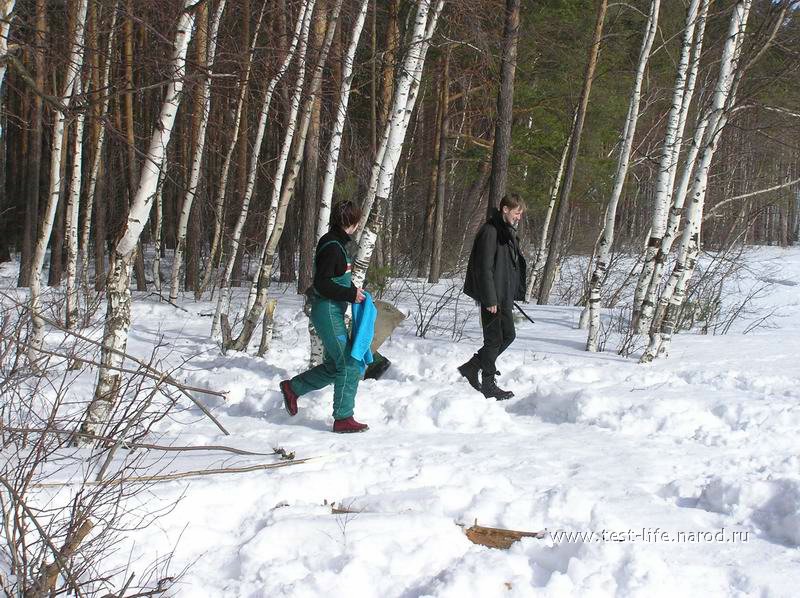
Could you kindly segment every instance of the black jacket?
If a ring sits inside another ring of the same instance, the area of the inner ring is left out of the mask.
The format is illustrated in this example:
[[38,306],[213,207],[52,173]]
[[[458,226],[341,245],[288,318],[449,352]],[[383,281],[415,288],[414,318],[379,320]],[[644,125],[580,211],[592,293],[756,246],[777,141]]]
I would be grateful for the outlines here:
[[490,218],[480,229],[474,241],[467,268],[464,290],[465,294],[479,302],[483,307],[500,306],[510,306],[516,300],[523,300],[526,288],[526,262],[519,247],[519,242],[515,230],[503,220],[501,212],[495,208]]
[[[357,288],[353,284],[348,288],[333,282],[331,278],[344,274],[348,268],[347,259],[343,250],[347,251],[347,245],[353,240],[341,227],[333,226],[330,231],[321,237],[315,253],[315,270],[313,286],[319,294],[326,298],[338,301],[355,302]],[[336,241],[340,244],[330,243],[320,251],[319,250],[330,241]]]

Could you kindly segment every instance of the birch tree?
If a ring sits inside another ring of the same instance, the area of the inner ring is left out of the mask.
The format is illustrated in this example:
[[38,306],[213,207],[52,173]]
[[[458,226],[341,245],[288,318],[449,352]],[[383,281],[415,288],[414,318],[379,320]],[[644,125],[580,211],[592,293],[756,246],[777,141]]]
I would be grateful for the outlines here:
[[699,249],[702,215],[708,182],[709,169],[722,131],[727,123],[730,108],[735,101],[736,80],[736,70],[740,56],[746,26],[753,0],[739,0],[733,10],[721,59],[719,74],[710,105],[703,119],[707,122],[705,139],[692,183],[687,221],[678,250],[677,261],[659,301],[667,310],[659,332],[651,332],[649,345],[641,360],[648,363],[657,355],[667,353],[678,311],[685,297],[685,288],[694,270]]
[[[65,322],[67,328],[72,328],[76,323],[78,318],[77,267],[78,245],[78,220],[80,205],[82,170],[82,154],[85,114],[81,111],[76,115],[73,142],[73,159],[71,179],[66,207],[66,241],[67,263],[66,296],[66,309]],[[79,97],[82,93],[81,77],[79,73],[75,80],[74,89],[75,95]]]
[[[636,303],[636,293],[634,299],[634,326],[637,333],[646,332],[652,325],[655,312],[658,288],[662,281],[663,272],[678,231],[687,195],[699,154],[706,138],[713,113],[708,111],[701,111],[688,152],[685,158],[680,179],[677,186],[670,189],[672,196],[671,205],[667,219],[666,227],[657,247],[655,256],[650,266],[649,279],[642,295],[638,283],[637,288],[640,303]],[[692,67],[687,84],[687,92],[684,96],[684,105],[681,116],[680,130],[683,130],[688,111],[689,96],[695,85],[703,42],[708,4],[706,0],[699,16]]]
[[[633,323],[637,334],[646,331],[649,321],[648,317],[641,318],[643,304],[654,290],[649,288],[654,286],[660,278],[655,276],[656,265],[656,256],[666,232],[668,212],[682,144],[683,134],[699,66],[709,0],[692,0],[688,8],[683,38],[671,105],[667,118],[667,124],[655,188],[650,235],[645,252],[641,273],[638,280],[634,297]],[[694,163],[690,158],[686,163],[689,174]],[[682,201],[677,209],[682,207]]]
[[[179,218],[171,281],[170,301],[176,302],[179,288],[179,277],[185,250],[188,223],[195,196],[197,192],[206,139],[211,100],[211,76],[207,73],[203,80],[200,96],[201,103],[195,110],[199,109],[198,124],[196,134],[196,139],[190,172],[189,181],[183,201]],[[205,68],[209,73],[213,67],[216,53],[218,30],[222,14],[226,4],[226,0],[220,0],[215,13],[209,26],[207,37],[208,42]],[[206,39],[206,33],[198,31],[198,39]],[[203,5],[198,10],[206,11],[207,7]]]
[[[0,0],[0,86],[2,86],[7,68],[5,58],[8,51],[8,37],[11,24],[13,17],[13,12],[16,0]],[[0,129],[0,136],[2,132]]]
[[[339,91],[339,99],[329,145],[316,225],[315,246],[327,231],[328,227],[343,135],[352,85],[355,57],[365,22],[370,0],[362,0],[359,12],[353,25],[353,31],[345,54],[342,72],[342,78]],[[322,362],[324,350],[321,340],[315,330],[310,317],[308,326],[310,339],[310,363],[312,367]]]
[[220,278],[220,291],[212,326],[212,338],[218,339],[220,335],[221,316],[229,301],[230,283],[236,257],[239,247],[242,232],[248,214],[250,202],[253,194],[261,148],[268,118],[269,108],[276,86],[286,72],[300,43],[302,45],[303,57],[297,62],[304,63],[305,48],[308,40],[309,28],[315,0],[304,0],[298,15],[290,47],[283,62],[268,84],[261,103],[261,108],[255,140],[253,153],[248,171],[248,178],[241,208],[235,225],[231,235],[229,254],[225,269]]
[[[95,91],[104,94],[99,110],[95,115],[96,121],[97,133],[92,155],[93,159],[90,168],[85,197],[84,218],[80,244],[81,252],[81,274],[84,290],[88,292],[89,284],[88,278],[89,264],[89,244],[93,211],[98,178],[101,169],[106,128],[101,122],[107,114],[111,95],[107,91],[109,85],[112,51],[114,46],[115,32],[117,17],[117,3],[115,3],[111,12],[111,19],[105,54],[106,57],[101,82]],[[98,271],[102,264],[95,263],[95,267]]]
[[382,139],[372,172],[372,176],[363,207],[364,213],[360,222],[359,249],[354,263],[353,276],[353,283],[359,287],[363,286],[367,270],[383,220],[383,210],[391,191],[394,176],[402,149],[403,140],[410,121],[419,88],[426,55],[440,14],[444,5],[444,0],[437,0],[431,10],[431,0],[419,0],[411,40],[411,44],[396,84],[389,119],[384,128]]
[[594,270],[591,278],[588,305],[589,313],[589,329],[586,347],[588,351],[597,351],[600,326],[600,307],[602,286],[606,275],[614,239],[617,205],[621,196],[627,175],[633,142],[638,122],[642,85],[652,46],[657,31],[660,5],[660,0],[652,0],[641,48],[627,115],[622,135],[622,141],[612,191],[606,209],[605,220],[598,246]]
[[[212,276],[219,264],[218,256],[221,256],[222,250],[223,211],[233,154],[242,131],[241,126],[246,99],[249,89],[257,41],[265,12],[269,0],[264,0],[258,17],[247,60],[244,75],[239,83],[239,90],[236,109],[233,121],[233,130],[230,143],[226,152],[221,171],[214,206],[214,231],[210,248],[208,262],[202,282],[195,293],[195,299],[200,299],[210,283]],[[243,135],[247,136],[247,128],[245,126]]]
[[51,145],[51,167],[47,201],[41,225],[41,229],[33,255],[30,278],[30,292],[32,327],[29,358],[34,363],[38,358],[39,350],[43,344],[45,323],[40,316],[41,273],[47,247],[52,231],[62,183],[61,178],[61,165],[67,115],[65,111],[69,109],[76,81],[79,79],[82,66],[85,28],[88,0],[80,0],[78,7],[68,58],[66,77],[60,99],[63,108],[57,111]]
[[[254,286],[255,291],[253,301],[248,307],[241,332],[236,339],[229,343],[229,347],[239,351],[245,349],[267,304],[271,270],[278,245],[284,226],[288,204],[293,196],[295,185],[299,172],[315,100],[321,89],[323,71],[336,29],[343,0],[337,0],[328,19],[328,25],[318,59],[314,69],[309,91],[300,115],[298,136],[286,179],[284,184],[283,176],[276,176],[267,227],[267,236],[261,258],[259,271]],[[301,66],[292,100],[291,118],[296,116],[303,85],[304,70]],[[294,131],[290,120],[290,126],[287,130],[279,164],[284,163],[283,154],[291,148]],[[283,183],[283,188],[278,187]]]
[[120,369],[126,347],[131,320],[131,298],[130,285],[134,258],[141,234],[148,221],[160,174],[165,164],[167,146],[169,142],[182,96],[186,66],[186,56],[192,33],[195,15],[193,10],[196,0],[184,0],[172,47],[171,64],[172,78],[168,84],[158,120],[152,134],[142,169],[137,190],[129,209],[123,231],[113,250],[112,263],[106,282],[107,305],[101,355],[101,365],[93,398],[87,410],[80,431],[79,442],[88,443],[91,436],[100,434],[117,397],[122,381]]

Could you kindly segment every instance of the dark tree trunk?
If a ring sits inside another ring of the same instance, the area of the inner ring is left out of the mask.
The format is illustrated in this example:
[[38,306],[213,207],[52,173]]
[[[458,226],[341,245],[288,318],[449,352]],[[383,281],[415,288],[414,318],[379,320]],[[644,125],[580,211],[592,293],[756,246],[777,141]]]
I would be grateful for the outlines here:
[[554,280],[557,267],[558,254],[560,250],[562,233],[569,214],[569,196],[574,177],[579,151],[581,136],[599,52],[602,36],[605,15],[608,4],[608,0],[599,0],[593,38],[588,57],[577,115],[574,125],[568,157],[567,165],[561,190],[558,207],[552,233],[538,297],[538,304],[547,304]]
[[513,110],[514,82],[517,58],[517,47],[519,35],[521,0],[506,0],[506,11],[501,68],[500,88],[497,100],[497,111],[492,158],[492,168],[487,212],[498,205],[506,192],[506,184],[508,173],[508,165],[511,141]]
[[[29,142],[30,154],[27,158],[28,167],[27,172],[27,195],[28,201],[26,207],[18,285],[27,288],[30,284],[30,272],[35,242],[38,236],[40,183],[42,154],[43,132],[43,100],[38,94],[34,94],[32,114],[32,129]],[[35,81],[39,89],[45,89],[45,68],[46,64],[44,52],[47,28],[46,19],[46,5],[45,0],[36,0],[34,35],[34,46],[38,48],[35,54]]]

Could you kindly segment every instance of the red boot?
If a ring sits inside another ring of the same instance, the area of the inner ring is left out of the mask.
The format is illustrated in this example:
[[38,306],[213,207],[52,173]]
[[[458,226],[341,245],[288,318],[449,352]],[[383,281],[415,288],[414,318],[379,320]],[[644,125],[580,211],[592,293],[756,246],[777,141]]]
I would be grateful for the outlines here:
[[357,422],[352,416],[347,418],[334,421],[333,428],[333,432],[338,433],[352,433],[363,432],[369,429],[368,425]]
[[280,381],[280,389],[283,396],[285,408],[289,415],[294,417],[298,412],[297,401],[298,397],[291,387],[289,380]]

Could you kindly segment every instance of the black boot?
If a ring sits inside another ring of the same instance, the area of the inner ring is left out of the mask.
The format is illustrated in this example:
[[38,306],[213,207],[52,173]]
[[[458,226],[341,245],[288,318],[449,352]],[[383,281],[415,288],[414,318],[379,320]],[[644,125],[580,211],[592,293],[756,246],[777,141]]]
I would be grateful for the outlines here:
[[387,358],[378,353],[374,354],[374,360],[366,369],[364,376],[364,380],[371,379],[379,380],[391,365],[391,361]]
[[482,391],[479,375],[481,364],[477,354],[475,354],[468,361],[457,368],[459,372],[469,383],[474,389],[480,392]]
[[484,375],[483,378],[481,391],[486,398],[494,398],[497,400],[506,400],[511,398],[515,395],[513,392],[501,389],[496,385],[495,376]]

